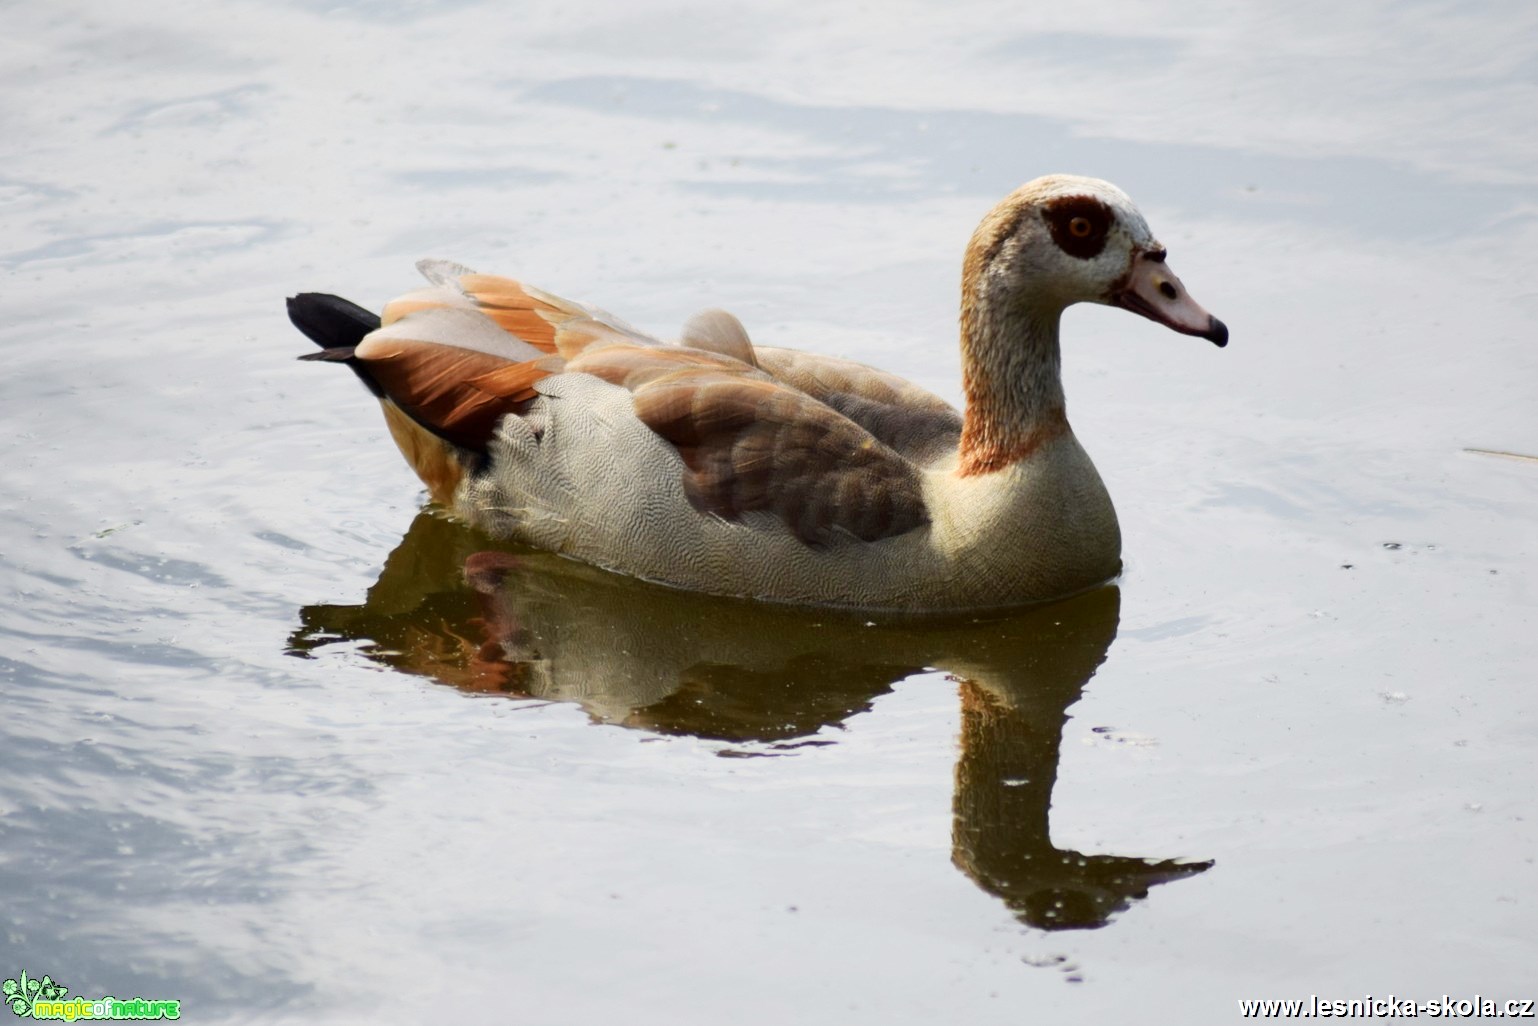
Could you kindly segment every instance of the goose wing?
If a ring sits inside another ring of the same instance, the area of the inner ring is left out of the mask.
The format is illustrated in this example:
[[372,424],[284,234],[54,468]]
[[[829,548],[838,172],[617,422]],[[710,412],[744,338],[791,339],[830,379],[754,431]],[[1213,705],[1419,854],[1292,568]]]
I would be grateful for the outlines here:
[[824,546],[846,538],[869,542],[905,533],[928,523],[920,469],[865,428],[828,405],[730,357],[689,349],[663,349],[621,345],[590,350],[567,364],[567,371],[591,374],[631,390],[637,417],[676,449],[685,464],[684,491],[696,509],[732,521],[758,510],[776,515],[807,545]]
[[849,360],[793,349],[755,346],[759,366],[774,377],[834,409],[870,432],[874,437],[921,466],[954,453],[959,445],[962,423],[961,413],[940,397],[896,375]]
[[525,414],[538,397],[540,380],[561,373],[588,373],[632,392],[636,416],[677,451],[685,464],[683,486],[690,501],[699,511],[733,521],[755,511],[776,515],[807,545],[822,546],[850,539],[870,542],[905,533],[928,523],[920,470],[897,445],[920,451],[944,434],[946,404],[905,381],[853,363],[769,349],[774,368],[760,369],[724,351],[663,344],[608,314],[551,295],[512,279],[474,274],[457,265],[430,263],[422,267],[433,286],[401,297],[385,307],[382,327],[368,335],[353,352],[394,404],[425,429],[469,452],[484,454],[501,417]]

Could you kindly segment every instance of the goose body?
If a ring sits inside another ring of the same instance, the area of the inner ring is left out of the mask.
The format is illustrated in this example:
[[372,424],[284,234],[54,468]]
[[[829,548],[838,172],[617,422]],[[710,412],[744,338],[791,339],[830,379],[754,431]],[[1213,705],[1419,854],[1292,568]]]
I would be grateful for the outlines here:
[[1065,419],[1057,323],[1064,307],[1082,301],[1118,304],[1175,329],[1225,345],[1228,331],[1188,297],[1130,198],[1107,182],[1059,174],[1035,180],[1012,193],[985,218],[969,244],[964,264],[961,327],[966,412],[894,375],[842,359],[754,344],[732,315],[710,310],[688,321],[678,343],[663,343],[604,313],[518,283],[435,260],[418,265],[431,285],[389,303],[380,319],[336,297],[307,293],[289,301],[290,316],[323,350],[307,358],[349,363],[381,401],[393,437],[436,501],[483,531],[616,571],[695,591],[778,602],[925,613],[1000,608],[1063,597],[1113,577],[1120,569],[1120,534],[1110,497]]

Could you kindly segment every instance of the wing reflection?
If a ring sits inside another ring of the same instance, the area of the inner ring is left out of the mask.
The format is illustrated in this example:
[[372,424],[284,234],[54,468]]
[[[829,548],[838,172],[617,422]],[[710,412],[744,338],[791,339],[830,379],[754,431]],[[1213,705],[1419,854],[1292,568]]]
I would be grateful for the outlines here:
[[486,550],[491,541],[425,512],[418,517],[360,606],[317,605],[304,608],[289,650],[301,656],[330,643],[351,642],[374,661],[467,690],[577,703],[595,720],[647,731],[720,740],[744,747],[723,754],[767,755],[826,740],[826,730],[865,710],[897,681],[926,668],[944,668],[958,679],[962,705],[961,750],[955,776],[953,862],[980,886],[1001,899],[1024,924],[1043,929],[1098,927],[1158,883],[1202,872],[1212,863],[1087,854],[1053,847],[1047,821],[1066,712],[1104,658],[1117,630],[1119,594],[1113,586],[1042,609],[950,623],[870,622],[843,614],[773,608],[673,591],[612,575],[544,553]]

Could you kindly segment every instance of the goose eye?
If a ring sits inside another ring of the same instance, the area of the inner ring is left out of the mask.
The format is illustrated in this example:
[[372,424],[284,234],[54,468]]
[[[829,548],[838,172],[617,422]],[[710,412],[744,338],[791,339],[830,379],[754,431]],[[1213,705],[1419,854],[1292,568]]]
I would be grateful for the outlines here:
[[1102,202],[1093,196],[1067,196],[1048,201],[1043,210],[1043,217],[1057,246],[1070,256],[1079,259],[1093,259],[1102,252],[1115,222],[1115,214]]

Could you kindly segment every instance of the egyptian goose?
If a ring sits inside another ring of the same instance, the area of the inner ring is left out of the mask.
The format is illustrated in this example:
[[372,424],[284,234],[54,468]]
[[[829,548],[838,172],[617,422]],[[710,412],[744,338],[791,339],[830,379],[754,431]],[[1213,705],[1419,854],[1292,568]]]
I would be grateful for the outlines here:
[[1009,195],[984,218],[965,250],[960,321],[965,413],[901,378],[851,361],[752,343],[736,318],[714,310],[690,320],[679,343],[663,343],[604,313],[517,282],[437,260],[418,264],[431,286],[391,301],[381,319],[334,295],[304,294],[289,300],[290,318],[323,350],[305,358],[348,363],[381,401],[390,433],[436,502],[487,533],[676,588],[776,602],[928,614],[1006,607],[1063,597],[1114,577],[1120,570],[1120,529],[1105,487],[1066,421],[1060,372],[1059,319],[1077,301],[1118,305],[1183,333],[1226,345],[1227,329],[1187,295],[1132,200],[1109,182],[1056,174],[1030,182]]

